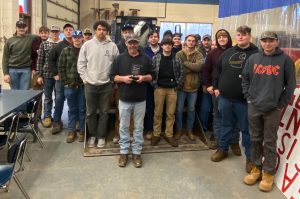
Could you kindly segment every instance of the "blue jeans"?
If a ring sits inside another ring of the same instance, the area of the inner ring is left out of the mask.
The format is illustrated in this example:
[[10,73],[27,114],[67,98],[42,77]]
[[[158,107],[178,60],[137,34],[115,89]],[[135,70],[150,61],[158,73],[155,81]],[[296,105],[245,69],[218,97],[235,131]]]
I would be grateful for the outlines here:
[[250,159],[251,157],[251,145],[249,132],[248,127],[248,115],[247,104],[246,102],[234,101],[229,99],[225,97],[219,96],[219,102],[218,106],[221,117],[221,129],[219,137],[219,148],[223,151],[228,151],[229,145],[234,136],[236,136],[236,132],[237,128],[242,132],[242,145],[243,145],[245,149],[245,153],[246,157]]
[[[221,121],[221,117],[220,113],[218,109],[219,97],[212,96],[213,104],[213,123],[214,135],[218,140],[220,136],[220,135],[222,131]],[[237,128],[236,127],[233,133],[231,141],[230,140],[229,144],[238,143],[239,143],[239,137],[240,137],[239,133],[239,129]]]
[[197,97],[197,92],[190,92],[178,91],[177,94],[177,99],[176,118],[176,129],[177,131],[181,131],[183,127],[182,121],[183,119],[183,111],[185,103],[185,100],[187,100],[187,129],[188,131],[192,131],[194,126],[195,116],[195,105]]
[[210,93],[202,93],[201,97],[200,95],[199,98],[199,113],[201,124],[203,128],[204,131],[207,131],[208,129],[209,117],[210,119],[212,104],[212,97]]
[[65,97],[64,94],[64,87],[62,87],[61,83],[58,79],[58,81],[55,81],[55,106],[54,113],[53,122],[60,122],[63,111]]
[[53,101],[52,96],[55,86],[55,80],[52,78],[44,78],[44,118],[53,116],[52,115],[52,111]]
[[133,140],[132,147],[132,153],[135,154],[141,154],[142,148],[142,146],[144,142],[143,133],[144,123],[144,119],[146,108],[146,101],[138,102],[126,102],[119,100],[119,106],[120,128],[119,127],[120,134],[120,138],[119,142],[120,148],[120,153],[123,154],[127,154],[129,153],[130,143],[130,133],[129,129],[130,123],[131,112],[133,112],[134,122]]
[[11,80],[10,84],[11,88],[11,89],[20,90],[29,90],[31,81],[31,68],[29,67],[25,68],[21,68],[19,69],[13,68],[9,68],[9,73]]
[[79,121],[80,129],[81,132],[84,132],[85,128],[85,122],[86,108],[84,91],[84,87],[82,86],[79,88],[73,88],[65,87],[64,89],[64,93],[67,100],[68,108],[69,106],[68,113],[68,127],[69,131],[74,132],[76,132],[76,122]]

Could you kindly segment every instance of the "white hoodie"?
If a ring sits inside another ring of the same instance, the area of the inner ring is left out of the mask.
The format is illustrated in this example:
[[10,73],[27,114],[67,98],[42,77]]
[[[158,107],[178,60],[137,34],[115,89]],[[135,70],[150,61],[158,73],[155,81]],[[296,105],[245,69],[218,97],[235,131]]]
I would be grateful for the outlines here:
[[93,85],[102,85],[107,83],[110,81],[109,76],[113,60],[118,56],[119,52],[116,44],[109,40],[100,41],[96,37],[84,43],[80,51],[78,59],[77,66],[78,72],[83,81]]

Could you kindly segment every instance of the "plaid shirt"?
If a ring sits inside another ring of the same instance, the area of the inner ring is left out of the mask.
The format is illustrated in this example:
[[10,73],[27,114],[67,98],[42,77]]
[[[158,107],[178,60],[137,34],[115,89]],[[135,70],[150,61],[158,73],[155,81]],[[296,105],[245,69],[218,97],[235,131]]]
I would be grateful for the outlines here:
[[40,47],[39,47],[37,63],[37,75],[40,77],[49,78],[53,78],[54,75],[53,74],[49,68],[48,65],[48,59],[50,51],[60,40],[58,42],[54,42],[49,39],[46,41],[41,43]]
[[81,79],[77,69],[77,62],[79,54],[79,49],[75,49],[72,45],[63,49],[59,58],[58,65],[58,72],[60,79],[62,85],[75,88],[79,86],[83,85],[83,83],[82,79]]
[[[179,88],[182,86],[183,76],[183,70],[181,62],[180,58],[179,60],[175,55],[171,55],[174,57],[172,58],[173,64],[173,70],[175,78],[177,84],[177,88]],[[151,85],[155,88],[157,88],[158,87],[157,82],[159,73],[161,58],[161,54],[159,53],[152,58],[153,66],[154,67],[155,67],[156,74],[156,78],[153,78],[153,80],[151,83]]]

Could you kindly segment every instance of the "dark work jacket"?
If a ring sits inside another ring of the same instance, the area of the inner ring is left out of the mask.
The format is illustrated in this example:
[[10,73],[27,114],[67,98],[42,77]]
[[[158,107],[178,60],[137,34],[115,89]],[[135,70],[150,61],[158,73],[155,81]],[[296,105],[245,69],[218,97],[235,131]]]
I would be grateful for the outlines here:
[[243,76],[242,83],[243,92],[248,102],[253,104],[258,109],[266,112],[276,108],[282,108],[287,105],[290,100],[293,93],[296,85],[294,69],[294,64],[291,58],[278,48],[277,48],[273,55],[265,55],[262,51],[258,53],[252,55],[247,61],[244,69],[242,75]]
[[70,43],[65,39],[64,40],[60,42],[52,48],[49,54],[48,62],[48,66],[51,71],[52,72],[54,76],[58,74],[58,64],[60,55],[63,49],[67,47],[73,45]]

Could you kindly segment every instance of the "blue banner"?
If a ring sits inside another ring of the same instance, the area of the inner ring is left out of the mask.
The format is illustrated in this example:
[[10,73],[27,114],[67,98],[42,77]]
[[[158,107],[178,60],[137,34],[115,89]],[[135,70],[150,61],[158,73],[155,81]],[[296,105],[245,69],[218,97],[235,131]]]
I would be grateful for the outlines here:
[[[122,2],[130,1],[135,2],[144,2],[161,3],[171,3],[188,4],[206,4],[217,5],[219,4],[219,0],[122,0]],[[114,0],[110,0],[112,1]]]
[[279,7],[288,6],[296,3],[300,3],[300,0],[219,0],[219,18],[227,17],[235,15],[239,15],[247,13],[255,12],[263,10],[275,8]]

